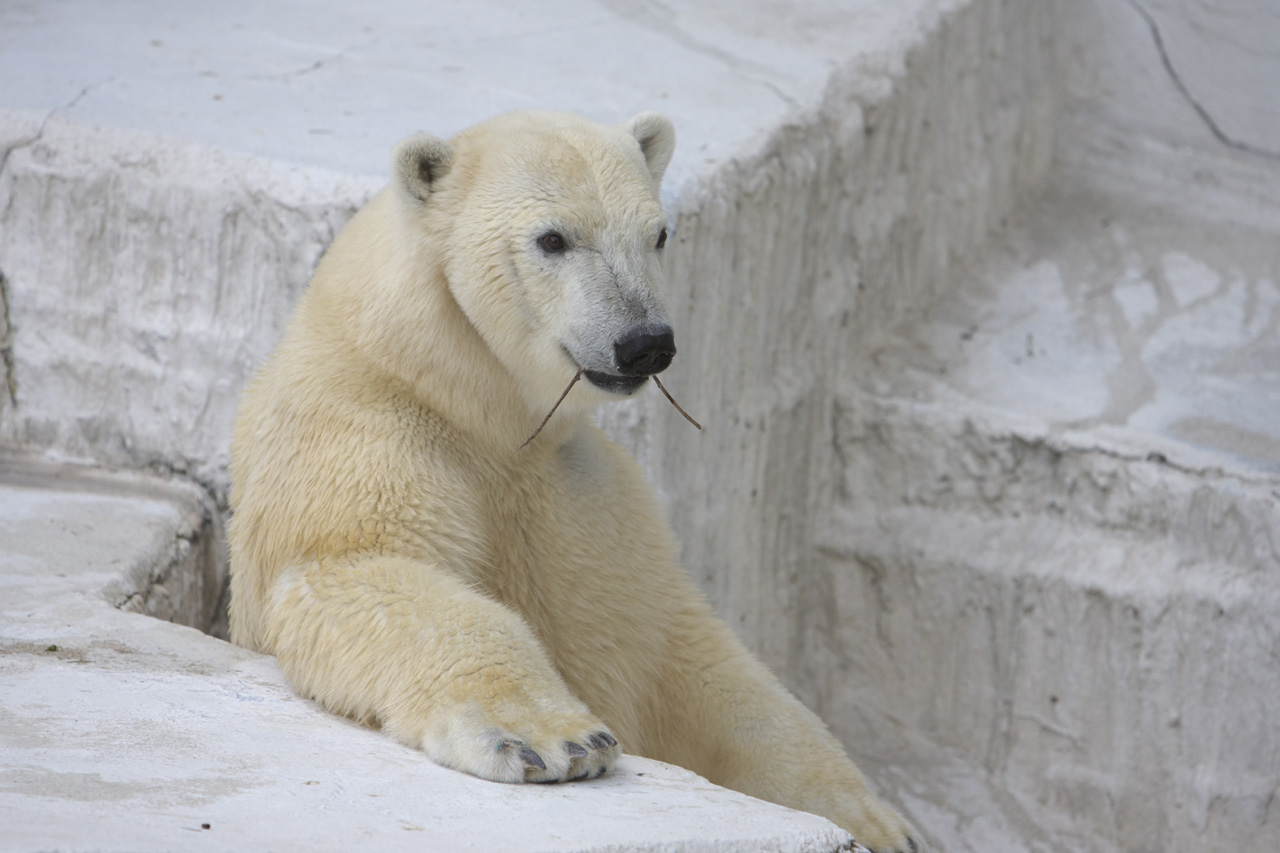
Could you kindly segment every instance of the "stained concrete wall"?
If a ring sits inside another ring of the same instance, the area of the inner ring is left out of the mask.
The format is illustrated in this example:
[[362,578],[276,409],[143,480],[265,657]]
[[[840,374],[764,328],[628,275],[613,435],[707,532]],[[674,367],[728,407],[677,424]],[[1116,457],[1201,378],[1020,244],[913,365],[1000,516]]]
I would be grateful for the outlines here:
[[[1271,805],[1280,780],[1280,687],[1273,661],[1280,635],[1275,467],[1266,439],[1247,432],[1229,396],[1257,394],[1263,419],[1275,372],[1263,369],[1217,404],[1212,388],[1200,391],[1201,417],[1218,419],[1211,435],[1169,437],[1050,419],[966,404],[962,396],[915,406],[933,392],[896,382],[887,353],[931,317],[945,292],[965,286],[994,232],[1048,216],[1118,218],[1125,205],[1147,205],[1157,218],[1202,217],[1213,225],[1170,227],[1156,252],[1189,251],[1201,239],[1241,245],[1236,264],[1205,275],[1206,294],[1246,269],[1255,295],[1241,328],[1275,329],[1264,317],[1276,288],[1277,166],[1266,104],[1280,36],[1271,9],[1120,2],[1046,5],[978,3],[949,15],[929,42],[910,54],[890,98],[851,103],[836,74],[814,121],[778,131],[777,148],[724,173],[718,204],[683,217],[675,280],[689,282],[682,325],[733,347],[695,356],[696,369],[671,378],[678,397],[720,432],[695,438],[649,403],[647,419],[609,421],[648,452],[671,504],[689,565],[726,617],[855,750],[875,764],[911,764],[920,732],[984,770],[996,794],[959,805],[981,785],[924,783],[957,771],[940,758],[913,776],[881,767],[917,816],[941,801],[1012,846],[1063,843],[1054,822],[1064,816],[1089,849],[1268,849],[1280,843]],[[1203,369],[1191,360],[1174,376],[1144,377],[1153,395],[1173,393]],[[1124,203],[1087,202],[1085,213],[1058,200],[1084,191],[1123,197]],[[947,840],[956,847],[980,833],[956,831]],[[1238,137],[1223,129],[1252,110]]]

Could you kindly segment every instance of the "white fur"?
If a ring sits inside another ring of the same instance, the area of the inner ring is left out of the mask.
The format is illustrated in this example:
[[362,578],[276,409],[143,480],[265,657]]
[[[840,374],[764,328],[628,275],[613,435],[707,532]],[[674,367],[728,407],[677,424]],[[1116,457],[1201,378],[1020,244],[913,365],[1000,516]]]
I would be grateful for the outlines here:
[[[908,827],[868,792],[862,777],[818,719],[787,693],[717,619],[673,559],[676,548],[654,495],[635,462],[587,420],[593,406],[621,395],[580,381],[535,441],[518,451],[579,368],[614,373],[613,344],[626,330],[668,323],[658,237],[666,223],[657,188],[675,144],[669,121],[647,113],[620,127],[604,127],[565,114],[523,113],[498,117],[445,142],[422,134],[403,142],[393,156],[393,182],[347,225],[321,263],[282,342],[245,394],[233,445],[232,634],[237,643],[274,654],[299,691],[336,712],[379,726],[442,764],[498,782],[551,781],[599,775],[615,761],[620,748],[685,766],[720,784],[834,819],[875,850],[906,850]],[[568,241],[564,253],[547,253],[538,240],[553,230]]]

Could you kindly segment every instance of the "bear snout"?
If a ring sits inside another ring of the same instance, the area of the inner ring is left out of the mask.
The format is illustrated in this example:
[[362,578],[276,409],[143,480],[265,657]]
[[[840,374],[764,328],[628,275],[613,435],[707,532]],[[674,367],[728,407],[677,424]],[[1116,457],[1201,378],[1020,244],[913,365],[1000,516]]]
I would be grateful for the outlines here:
[[614,349],[617,369],[625,376],[648,376],[659,373],[669,366],[676,352],[673,333],[670,327],[664,326],[653,330],[634,330],[614,344]]

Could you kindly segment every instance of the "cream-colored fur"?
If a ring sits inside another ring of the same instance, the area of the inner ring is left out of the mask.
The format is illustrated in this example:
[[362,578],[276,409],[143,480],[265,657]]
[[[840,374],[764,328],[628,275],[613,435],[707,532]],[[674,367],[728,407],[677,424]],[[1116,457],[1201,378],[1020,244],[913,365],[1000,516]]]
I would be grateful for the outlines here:
[[[446,766],[499,782],[556,781],[603,774],[621,749],[681,765],[732,789],[830,817],[877,851],[911,848],[903,819],[875,799],[833,736],[728,632],[674,561],[675,545],[652,489],[633,460],[587,420],[594,405],[626,395],[580,380],[534,442],[519,450],[579,368],[612,375],[613,343],[628,329],[666,324],[660,241],[666,222],[656,191],[675,144],[669,122],[650,113],[614,128],[559,114],[525,113],[498,117],[445,142],[423,135],[407,139],[394,152],[392,183],[348,223],[320,264],[281,343],[244,395],[234,437],[231,630],[236,643],[274,655],[298,690],[336,712],[376,725]],[[549,251],[539,240],[552,231],[564,238],[564,251]]]

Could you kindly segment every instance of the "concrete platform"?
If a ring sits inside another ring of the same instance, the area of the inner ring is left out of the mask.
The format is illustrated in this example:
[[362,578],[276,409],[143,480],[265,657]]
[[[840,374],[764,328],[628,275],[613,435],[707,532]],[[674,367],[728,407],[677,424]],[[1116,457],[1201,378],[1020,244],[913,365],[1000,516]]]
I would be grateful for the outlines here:
[[1005,415],[1070,439],[1088,441],[1134,456],[1148,456],[1193,469],[1215,468],[1270,480],[1280,473],[1280,247],[1274,230],[1199,216],[1192,206],[1144,207],[1123,196],[1074,192],[1058,186],[1020,212],[1015,225],[998,235],[976,261],[957,271],[952,290],[931,305],[925,318],[887,331],[874,357],[877,368],[867,384],[881,394]]
[[626,755],[611,775],[586,785],[507,786],[488,783],[435,766],[422,754],[298,698],[269,657],[253,654],[190,628],[126,611],[135,608],[162,617],[198,616],[222,585],[181,589],[183,556],[208,520],[207,498],[183,483],[62,470],[49,477],[27,464],[20,482],[0,483],[0,851],[139,851],[252,849],[560,851],[832,851],[853,849],[849,835],[823,819],[722,790],[679,768]]
[[[667,260],[680,353],[666,384],[706,428],[696,434],[657,396],[607,410],[601,422],[644,461],[667,503],[688,567],[726,619],[845,742],[883,793],[923,829],[934,850],[1280,850],[1280,690],[1275,665],[1280,607],[1280,383],[1275,370],[1280,271],[1280,113],[1274,106],[1280,15],[1267,0],[1050,0],[826,0],[801,6],[560,1],[549,4],[222,4],[212,13],[155,2],[62,2],[0,6],[0,78],[21,81],[0,91],[0,448],[158,473],[187,497],[120,494],[113,529],[128,534],[110,603],[216,630],[217,555],[233,404],[253,366],[271,348],[324,246],[383,179],[387,150],[418,128],[444,135],[505,108],[551,106],[614,122],[654,107],[673,117],[681,138],[664,193],[674,224]],[[313,798],[347,805],[383,833],[422,812],[409,798],[385,812],[359,810],[378,779],[436,780],[425,761],[292,698],[270,665],[185,629],[112,611],[54,563],[39,580],[18,580],[43,623],[5,614],[0,632],[22,646],[3,658],[24,723],[0,728],[21,755],[18,816],[15,849],[90,846],[92,820],[124,821],[110,804],[159,797],[156,837],[116,822],[123,846],[178,847],[165,832],[204,823],[245,833],[231,846],[274,846],[270,830],[200,804],[235,802],[251,784],[269,810]],[[77,729],[76,707],[110,722],[130,750],[151,730],[156,770],[118,776]],[[215,798],[163,756],[172,719],[198,726],[196,780],[231,780]],[[138,685],[139,702],[82,706],[81,672]],[[238,720],[237,678],[256,691],[260,729],[197,723],[207,705]],[[607,788],[566,788],[566,805],[619,796],[642,778],[618,778]],[[47,773],[58,787],[74,776],[83,802],[32,795]],[[69,531],[94,499],[59,499]],[[558,809],[556,795],[531,793],[513,809]],[[64,642],[85,664],[40,651]],[[315,775],[307,751],[325,756],[330,776]],[[28,744],[46,714],[55,737]],[[0,481],[25,483],[21,468],[0,466]]]

